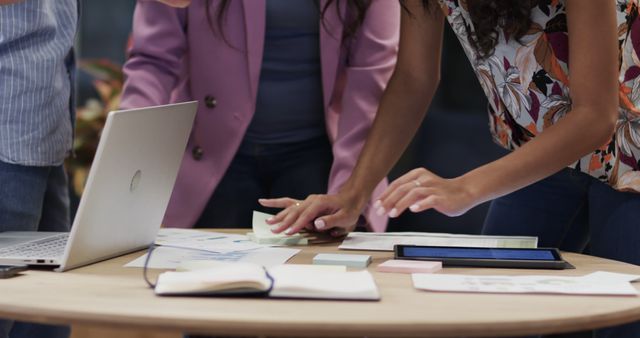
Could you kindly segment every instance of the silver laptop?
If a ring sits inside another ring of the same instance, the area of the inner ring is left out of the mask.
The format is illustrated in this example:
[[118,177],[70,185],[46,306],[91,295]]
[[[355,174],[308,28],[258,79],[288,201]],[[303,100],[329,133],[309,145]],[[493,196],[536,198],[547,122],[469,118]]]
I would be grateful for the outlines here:
[[57,271],[64,271],[134,251],[149,246],[154,240],[160,227],[178,172],[197,109],[196,101],[178,104],[122,111],[111,112],[108,116],[70,233],[38,232],[0,232],[0,264],[57,265]]

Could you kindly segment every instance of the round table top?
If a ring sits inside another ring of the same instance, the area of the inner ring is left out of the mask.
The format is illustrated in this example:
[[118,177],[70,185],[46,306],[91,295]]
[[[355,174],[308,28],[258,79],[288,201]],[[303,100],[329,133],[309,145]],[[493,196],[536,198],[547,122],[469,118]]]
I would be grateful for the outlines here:
[[[183,297],[157,297],[145,283],[140,268],[123,268],[124,264],[143,254],[138,252],[63,273],[38,270],[31,270],[15,278],[0,280],[0,317],[48,323],[76,324],[226,335],[309,336],[427,337],[482,336],[507,336],[564,332],[603,327],[640,320],[640,297],[617,297],[564,295],[441,293],[413,289],[410,274],[375,273],[374,267],[393,256],[392,252],[361,252],[372,255],[373,261],[369,268],[379,288],[382,299],[378,302],[362,301],[297,300],[279,299]],[[640,267],[619,262],[584,255],[565,253],[565,258],[577,269],[560,271],[542,270],[470,268],[445,268],[444,272],[453,274],[552,275],[577,276],[600,270],[640,275]],[[315,254],[323,252],[338,252],[337,243],[305,247],[289,263],[310,263]],[[151,276],[155,277],[161,270],[151,270]]]

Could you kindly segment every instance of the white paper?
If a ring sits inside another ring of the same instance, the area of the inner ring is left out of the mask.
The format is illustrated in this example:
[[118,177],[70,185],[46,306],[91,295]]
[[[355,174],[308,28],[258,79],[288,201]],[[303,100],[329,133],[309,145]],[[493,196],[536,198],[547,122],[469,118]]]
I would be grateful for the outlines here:
[[288,264],[268,269],[274,280],[273,290],[269,293],[271,297],[294,298],[333,299],[374,300],[379,300],[380,296],[374,280],[372,276],[367,270],[357,271],[344,271],[321,269],[315,269],[307,267],[299,267],[296,265]]
[[379,292],[371,274],[367,271],[349,272],[345,267],[286,264],[268,268],[269,274],[259,265],[246,263],[212,263],[208,260],[208,264],[197,266],[193,270],[177,272],[163,272],[158,278],[155,294],[197,294],[217,291],[221,292],[232,290],[236,288],[260,291],[271,289],[269,296],[283,298],[375,300],[380,298]]
[[253,240],[264,245],[275,246],[305,245],[309,242],[300,234],[287,235],[284,233],[276,234],[272,232],[271,227],[266,221],[269,218],[274,216],[272,215],[256,211],[253,211],[252,224],[252,236],[247,236]]
[[[233,252],[219,253],[196,250],[159,246],[153,252],[148,267],[159,269],[176,269],[182,262],[198,260],[211,260],[227,262],[243,262],[252,263],[268,267],[283,264],[300,251],[299,249],[281,248],[261,248],[253,250],[237,251]],[[125,267],[143,267],[147,256],[146,252],[144,255],[126,264]]]
[[222,233],[189,229],[163,228],[159,232],[155,241],[157,245],[203,250],[220,253],[228,253],[238,251],[251,250],[268,247],[251,241],[244,235]]
[[230,287],[251,288],[262,291],[267,291],[270,287],[272,282],[263,268],[254,264],[240,263],[232,263],[234,264],[219,265],[214,268],[178,272],[172,271],[163,272],[158,277],[154,292],[159,295],[204,293],[223,290]]
[[412,274],[413,283],[415,288],[429,291],[454,292],[494,293],[569,294],[598,295],[635,296],[639,293],[624,277],[619,279],[608,277],[602,278],[585,276],[579,277],[549,276],[512,276],[490,275],[485,276],[471,275],[427,274]]
[[272,233],[269,224],[265,221],[269,218],[274,216],[263,212],[253,211],[252,220],[252,227],[253,233],[257,236],[261,237],[276,236],[276,234]]
[[438,233],[414,232],[372,233],[356,232],[352,232],[343,241],[339,248],[345,250],[362,250],[385,251],[392,251],[395,244],[414,245],[445,246],[470,247],[493,247],[516,248],[537,248],[537,237],[515,236],[497,236],[469,235]]
[[611,280],[615,281],[619,281],[634,282],[640,280],[640,275],[636,275],[617,273],[601,271],[598,271],[593,273],[583,276],[584,279],[606,282]]

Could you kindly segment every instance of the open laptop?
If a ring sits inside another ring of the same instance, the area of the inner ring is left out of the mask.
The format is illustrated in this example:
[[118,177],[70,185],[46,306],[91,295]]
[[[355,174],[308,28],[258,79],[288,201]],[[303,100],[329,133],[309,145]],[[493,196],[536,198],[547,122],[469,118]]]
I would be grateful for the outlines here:
[[197,101],[178,104],[112,112],[108,115],[71,231],[67,233],[41,232],[0,232],[0,264],[20,264],[57,266],[57,271],[63,271],[131,252],[148,246],[154,241],[161,224],[178,172],[197,109]]

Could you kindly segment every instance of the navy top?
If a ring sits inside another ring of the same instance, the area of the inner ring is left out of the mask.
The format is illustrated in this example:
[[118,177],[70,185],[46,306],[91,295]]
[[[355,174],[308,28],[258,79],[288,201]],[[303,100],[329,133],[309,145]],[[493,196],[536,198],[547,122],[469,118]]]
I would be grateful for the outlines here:
[[326,131],[324,118],[319,41],[319,9],[315,0],[267,0],[264,52],[257,96],[256,110],[244,140],[253,143],[287,143],[308,140],[325,135]]

